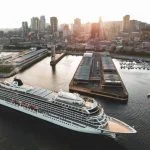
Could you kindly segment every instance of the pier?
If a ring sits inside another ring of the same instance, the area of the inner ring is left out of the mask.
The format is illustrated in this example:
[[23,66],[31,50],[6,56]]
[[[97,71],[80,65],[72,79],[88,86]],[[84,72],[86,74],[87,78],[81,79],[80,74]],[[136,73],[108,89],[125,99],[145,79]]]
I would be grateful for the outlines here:
[[65,52],[60,54],[55,54],[55,57],[50,63],[51,66],[55,66],[66,54]]
[[127,55],[122,55],[118,54],[120,55],[115,54],[111,54],[111,57],[117,59],[126,60],[124,61],[128,60],[133,61],[138,61],[142,59],[142,60],[146,62],[150,62],[150,58],[148,57],[135,56]]
[[29,51],[25,53],[22,55],[17,56],[17,57],[15,56],[14,58],[8,59],[5,61],[0,63],[0,77],[4,78],[9,77],[18,73],[18,72],[23,70],[29,67],[39,61],[46,57],[47,57],[48,53],[48,50],[46,49],[39,49],[41,50],[33,51]]
[[55,45],[52,45],[51,50],[51,60],[50,64],[51,66],[55,66],[66,54],[66,51],[62,52],[64,53],[59,54],[55,54]]
[[70,92],[76,92],[87,95],[98,96],[108,98],[112,100],[127,101],[128,99],[128,93],[120,76],[108,52],[86,52],[83,57],[69,85],[69,88]]

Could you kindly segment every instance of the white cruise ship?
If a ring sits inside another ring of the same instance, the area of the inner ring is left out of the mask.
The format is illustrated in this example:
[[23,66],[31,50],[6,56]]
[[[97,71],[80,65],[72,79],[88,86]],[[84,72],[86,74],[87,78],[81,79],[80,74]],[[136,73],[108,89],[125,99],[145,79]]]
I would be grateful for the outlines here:
[[100,104],[97,103],[94,99],[87,97],[83,97],[76,93],[72,93],[61,91],[57,92],[53,92],[46,89],[31,87],[33,86],[24,85],[20,79],[14,79],[13,83],[3,82],[0,83],[0,104],[5,106],[27,114],[44,120],[49,122],[75,131],[93,134],[100,134],[107,135],[114,138],[116,137],[116,134],[125,133],[136,133],[135,129],[123,122],[119,120],[109,116],[105,114],[103,109]]

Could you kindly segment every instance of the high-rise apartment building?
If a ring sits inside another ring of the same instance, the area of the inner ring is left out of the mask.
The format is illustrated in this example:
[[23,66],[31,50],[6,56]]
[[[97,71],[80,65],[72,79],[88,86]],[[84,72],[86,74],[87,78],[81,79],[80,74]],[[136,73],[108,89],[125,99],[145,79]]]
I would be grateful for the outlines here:
[[140,27],[139,28],[140,22],[136,20],[130,20],[130,32],[135,32],[139,31]]
[[99,19],[99,38],[100,40],[104,40],[105,39],[104,34],[104,28],[101,16]]
[[41,16],[40,19],[40,31],[43,32],[45,31],[45,27],[46,23],[45,16]]
[[70,35],[69,25],[65,24],[63,28],[63,36],[66,37],[69,35]]
[[74,35],[79,35],[81,31],[81,20],[79,18],[75,18],[77,19],[74,19],[73,32]]
[[87,22],[89,23],[84,24],[84,33],[86,34],[90,34],[91,32],[91,23]]
[[23,37],[25,37],[28,33],[28,22],[24,21],[26,22],[22,22],[22,29]]
[[109,40],[111,40],[118,36],[119,35],[121,30],[122,30],[122,21],[106,21],[108,22],[104,22],[104,37]]
[[99,38],[99,23],[92,23],[91,28],[91,38]]
[[58,31],[58,21],[57,17],[51,17],[50,19],[51,31],[53,35],[56,35]]
[[129,32],[130,24],[130,15],[127,15],[123,17],[123,22],[122,29],[123,27],[122,31],[125,32]]
[[31,20],[31,30],[35,32],[39,31],[40,23],[39,18],[37,17],[32,17]]

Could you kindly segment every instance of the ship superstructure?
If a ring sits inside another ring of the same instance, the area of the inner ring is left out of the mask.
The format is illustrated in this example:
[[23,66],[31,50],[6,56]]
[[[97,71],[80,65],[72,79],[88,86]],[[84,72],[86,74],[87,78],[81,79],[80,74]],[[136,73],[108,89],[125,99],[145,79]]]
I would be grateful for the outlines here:
[[105,114],[103,109],[99,103],[92,98],[87,97],[83,97],[76,93],[71,93],[60,90],[59,92],[55,92],[45,89],[24,85],[20,79],[14,79],[13,83],[3,82],[0,83],[0,104],[11,108],[19,111],[33,116],[47,121],[61,126],[72,130],[82,132],[94,134],[102,134],[110,136],[115,137],[117,133],[136,133],[136,130],[123,122]]

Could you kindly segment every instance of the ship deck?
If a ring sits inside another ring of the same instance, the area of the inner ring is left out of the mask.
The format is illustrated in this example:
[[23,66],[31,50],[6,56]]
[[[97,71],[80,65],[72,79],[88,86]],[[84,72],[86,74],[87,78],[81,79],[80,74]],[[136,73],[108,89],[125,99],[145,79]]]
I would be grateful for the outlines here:
[[133,128],[121,121],[114,118],[110,118],[108,121],[108,123],[106,127],[105,126],[105,130],[106,130],[116,133],[136,133],[136,129],[135,131],[134,128]]

